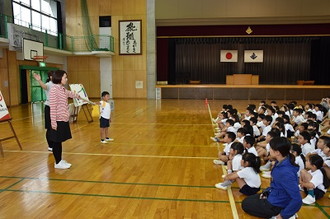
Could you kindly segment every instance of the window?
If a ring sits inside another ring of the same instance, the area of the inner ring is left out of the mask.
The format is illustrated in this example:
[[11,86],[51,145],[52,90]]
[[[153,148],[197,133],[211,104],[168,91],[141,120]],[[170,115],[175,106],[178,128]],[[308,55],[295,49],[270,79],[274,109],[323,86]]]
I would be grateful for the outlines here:
[[53,0],[12,0],[14,16],[14,23],[18,25],[24,26],[38,31],[45,32],[49,34],[57,36],[58,32],[57,25],[57,1]]

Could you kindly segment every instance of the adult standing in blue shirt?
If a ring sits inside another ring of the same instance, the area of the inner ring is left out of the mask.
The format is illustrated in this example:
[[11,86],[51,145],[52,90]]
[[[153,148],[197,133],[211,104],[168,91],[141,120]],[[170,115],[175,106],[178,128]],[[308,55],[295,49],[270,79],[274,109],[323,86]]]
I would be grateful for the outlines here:
[[302,199],[299,190],[297,172],[299,168],[295,163],[295,158],[290,152],[291,144],[285,137],[275,137],[270,142],[270,156],[277,161],[271,173],[272,179],[270,186],[263,193],[247,197],[242,203],[242,209],[247,213],[254,216],[265,218],[287,219],[293,216],[298,212],[302,205]]

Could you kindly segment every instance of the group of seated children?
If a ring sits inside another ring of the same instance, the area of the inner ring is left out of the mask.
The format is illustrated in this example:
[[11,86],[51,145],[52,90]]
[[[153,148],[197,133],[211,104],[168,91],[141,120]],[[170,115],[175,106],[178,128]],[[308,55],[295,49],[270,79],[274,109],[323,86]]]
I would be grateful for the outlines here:
[[224,143],[224,150],[218,153],[218,158],[212,162],[217,165],[227,165],[227,175],[223,175],[223,182],[215,184],[215,187],[221,189],[227,189],[235,180],[238,185],[241,193],[249,196],[255,194],[260,190],[261,182],[259,174],[262,170],[261,176],[265,178],[271,178],[271,171],[275,162],[270,156],[270,147],[269,142],[276,137],[284,137],[289,139],[292,143],[291,152],[295,157],[295,162],[299,167],[297,174],[299,178],[299,188],[308,195],[302,201],[306,204],[313,204],[318,199],[323,197],[326,192],[329,185],[330,171],[330,138],[328,133],[321,134],[321,130],[326,131],[320,127],[328,114],[320,105],[306,104],[305,106],[297,105],[296,101],[289,104],[284,104],[280,109],[273,100],[269,106],[262,100],[256,113],[256,106],[252,104],[248,106],[244,115],[240,115],[231,105],[224,105],[217,118],[213,120],[216,132],[214,137],[210,137],[214,141]]

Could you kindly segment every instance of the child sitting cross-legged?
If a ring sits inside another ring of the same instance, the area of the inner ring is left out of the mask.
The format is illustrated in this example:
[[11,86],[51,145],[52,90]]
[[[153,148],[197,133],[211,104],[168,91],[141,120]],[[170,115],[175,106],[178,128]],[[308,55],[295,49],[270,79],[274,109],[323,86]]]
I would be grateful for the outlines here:
[[[244,151],[244,147],[242,143],[238,142],[235,142],[231,145],[229,159],[230,159],[227,164],[228,173],[236,172],[242,169],[241,163],[242,157],[242,155]],[[232,184],[232,182],[231,180],[227,180],[221,183],[217,183],[215,186],[216,188],[225,189]]]
[[309,154],[306,158],[306,168],[310,170],[305,170],[305,169],[301,171],[300,175],[299,184],[300,182],[300,187],[304,189],[304,190],[307,195],[302,201],[304,204],[308,204],[309,205],[315,203],[315,200],[322,198],[326,192],[328,187],[329,187],[329,181],[323,168],[323,162],[324,164],[323,158],[316,154]]
[[239,192],[243,194],[248,196],[256,194],[260,189],[261,183],[260,177],[258,173],[260,172],[259,167],[260,169],[260,158],[251,153],[245,153],[242,157],[241,164],[244,168],[236,172],[232,173],[229,174],[225,176],[224,180],[235,180],[240,188]]
[[214,164],[218,165],[222,165],[226,163],[229,159],[229,155],[231,146],[236,138],[236,134],[232,132],[227,132],[223,140],[225,142],[224,147],[225,145],[223,152],[219,152],[218,157],[218,159],[214,160],[213,161]]

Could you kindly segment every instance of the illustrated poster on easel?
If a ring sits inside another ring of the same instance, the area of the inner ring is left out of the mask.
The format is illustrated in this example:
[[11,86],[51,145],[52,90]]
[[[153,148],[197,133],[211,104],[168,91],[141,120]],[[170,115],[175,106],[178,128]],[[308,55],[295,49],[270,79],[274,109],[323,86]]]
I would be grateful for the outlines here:
[[81,100],[76,98],[73,99],[73,100],[75,107],[77,107],[81,106],[88,103],[85,101],[83,101],[85,100],[88,100],[89,102],[88,96],[86,91],[83,85],[81,84],[71,84],[69,85],[71,90],[72,91],[79,94],[80,95],[84,100]]
[[11,118],[9,112],[5,103],[4,98],[0,90],[0,122],[3,121],[10,120]]

